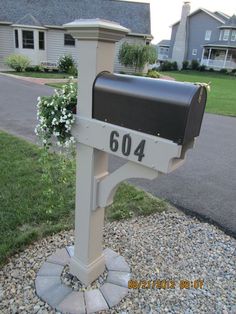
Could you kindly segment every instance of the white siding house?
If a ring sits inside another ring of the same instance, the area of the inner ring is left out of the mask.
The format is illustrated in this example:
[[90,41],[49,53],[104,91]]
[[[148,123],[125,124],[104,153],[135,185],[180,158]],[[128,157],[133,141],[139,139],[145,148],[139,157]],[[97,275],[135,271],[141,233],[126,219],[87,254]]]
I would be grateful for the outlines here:
[[42,0],[35,1],[33,6],[28,0],[0,0],[0,70],[7,69],[4,61],[6,57],[13,53],[21,54],[29,57],[32,65],[39,65],[44,62],[57,64],[59,58],[66,54],[70,54],[76,61],[79,57],[77,54],[77,47],[78,43],[63,29],[62,25],[79,18],[99,18],[117,22],[131,30],[128,36],[116,45],[116,49],[115,72],[125,71],[128,72],[133,70],[122,67],[119,63],[118,56],[120,45],[125,41],[135,43],[147,44],[151,41],[152,37],[150,33],[150,5],[146,3],[138,3],[126,2],[118,0],[93,0],[93,5],[88,0],[69,0],[65,1],[51,0],[46,2]]

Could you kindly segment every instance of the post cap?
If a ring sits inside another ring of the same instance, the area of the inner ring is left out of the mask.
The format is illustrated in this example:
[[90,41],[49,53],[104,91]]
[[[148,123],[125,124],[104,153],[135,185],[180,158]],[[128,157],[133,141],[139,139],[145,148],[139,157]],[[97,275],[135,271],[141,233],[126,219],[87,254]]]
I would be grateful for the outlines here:
[[115,22],[110,21],[101,19],[78,19],[74,21],[63,25],[64,28],[75,38],[81,40],[96,40],[112,42],[116,42],[123,38],[127,34],[131,31],[126,28]]

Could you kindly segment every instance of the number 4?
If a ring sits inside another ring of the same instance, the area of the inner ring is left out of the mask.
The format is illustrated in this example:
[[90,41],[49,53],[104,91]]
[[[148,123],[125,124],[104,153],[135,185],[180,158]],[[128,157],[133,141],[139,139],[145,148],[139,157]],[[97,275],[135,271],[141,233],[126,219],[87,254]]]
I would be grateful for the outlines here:
[[135,156],[138,156],[138,161],[140,161],[141,162],[144,156],[145,156],[144,151],[146,141],[144,140],[142,140],[135,150],[134,153]]

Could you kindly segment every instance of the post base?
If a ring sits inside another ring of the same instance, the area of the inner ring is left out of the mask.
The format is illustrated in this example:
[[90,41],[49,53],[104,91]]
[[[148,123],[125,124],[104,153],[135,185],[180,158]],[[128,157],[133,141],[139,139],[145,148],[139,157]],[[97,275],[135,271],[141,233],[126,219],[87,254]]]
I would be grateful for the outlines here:
[[90,264],[89,265],[85,265],[81,263],[75,257],[71,257],[70,264],[70,273],[78,278],[81,282],[87,286],[99,277],[105,270],[105,259],[103,253],[102,255]]

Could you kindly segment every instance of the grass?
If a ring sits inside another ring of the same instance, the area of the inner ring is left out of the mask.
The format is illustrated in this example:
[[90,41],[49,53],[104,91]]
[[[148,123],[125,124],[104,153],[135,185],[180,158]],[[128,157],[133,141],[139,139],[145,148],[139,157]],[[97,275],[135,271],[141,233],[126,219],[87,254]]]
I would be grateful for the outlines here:
[[10,72],[5,72],[3,73],[7,73],[20,76],[36,78],[46,78],[51,79],[49,78],[56,79],[65,79],[70,77],[71,75],[64,73],[46,72],[18,72],[8,71]]
[[178,81],[189,82],[202,82],[207,83],[211,82],[211,91],[208,96],[206,111],[210,113],[220,114],[221,115],[236,116],[236,77],[230,76],[225,74],[213,72],[186,71],[176,72],[172,71],[170,72],[162,72],[163,75],[167,75],[174,78]]
[[59,89],[61,89],[63,86],[64,85],[66,84],[64,83],[49,83],[45,84],[45,85]]
[[[46,159],[43,150],[34,145],[12,136],[4,132],[0,132],[0,146],[1,150],[0,159],[0,243],[0,265],[7,261],[8,257],[36,240],[48,235],[64,230],[73,228],[74,219],[75,181],[75,163],[74,159],[63,160],[63,158],[56,154],[51,154]],[[145,215],[164,210],[167,208],[167,204],[143,192],[128,184],[122,184],[116,194],[114,202],[111,206],[106,209],[106,218],[109,220],[129,218],[138,215]]]

